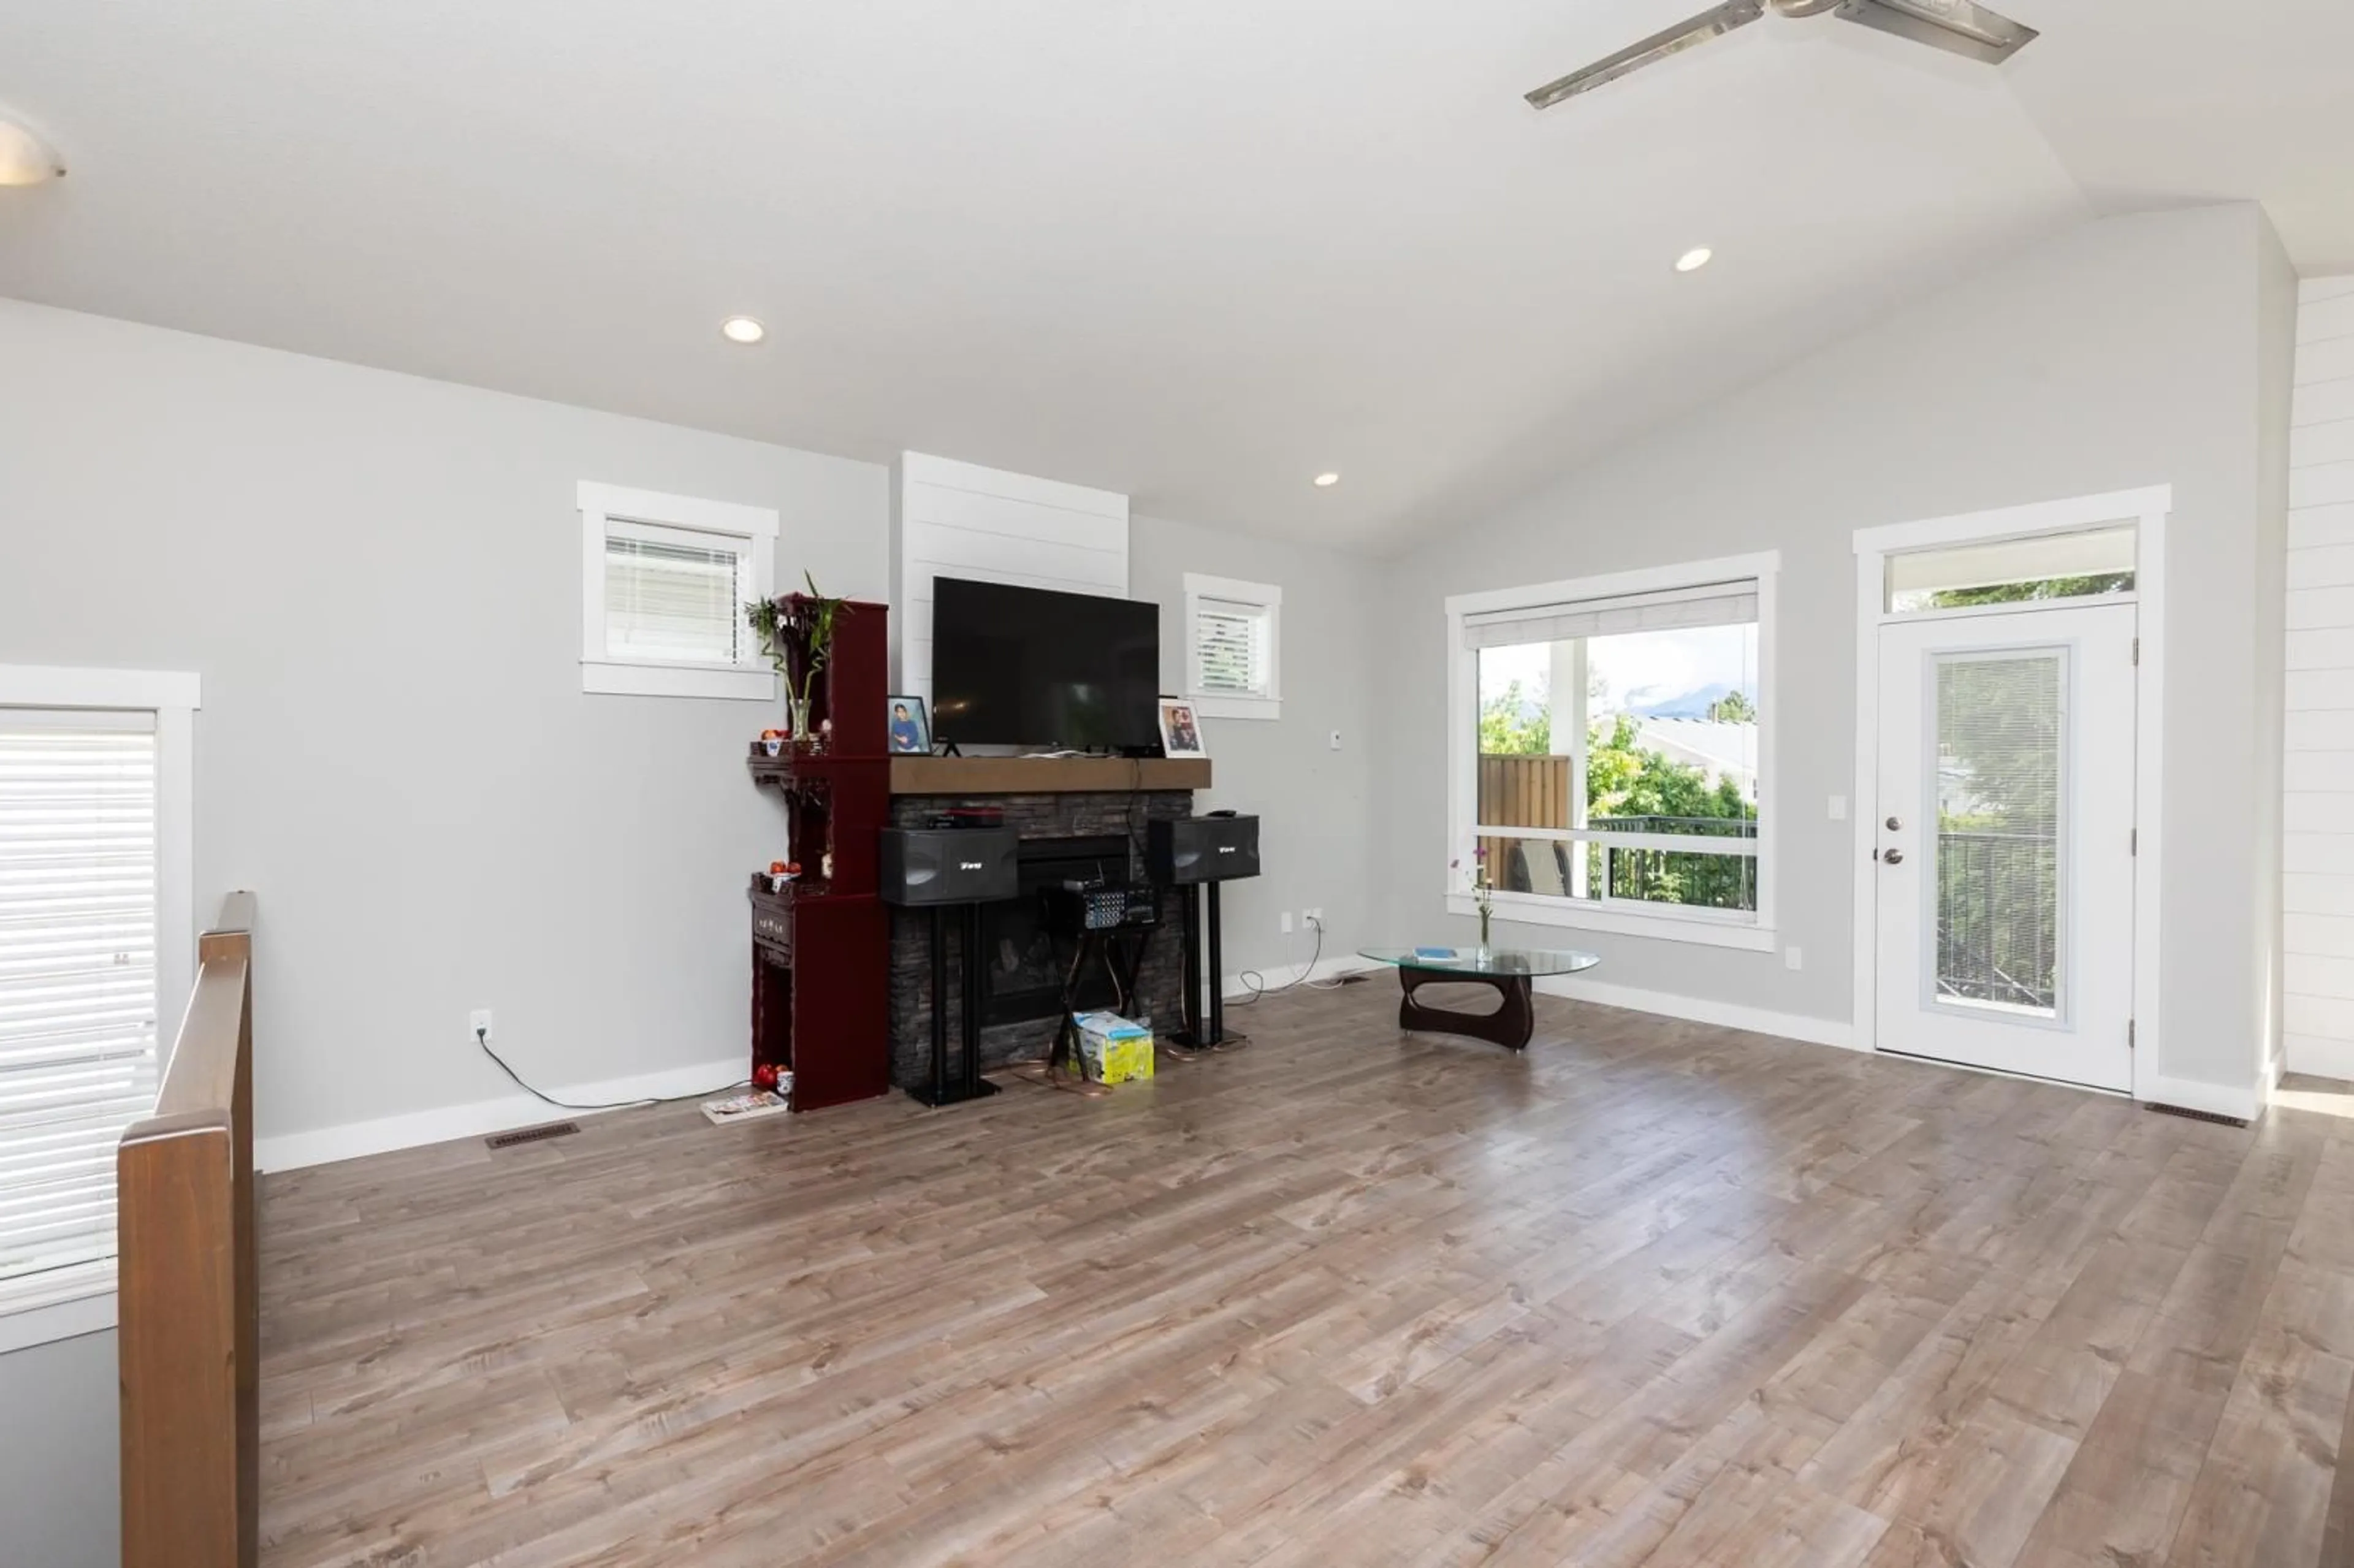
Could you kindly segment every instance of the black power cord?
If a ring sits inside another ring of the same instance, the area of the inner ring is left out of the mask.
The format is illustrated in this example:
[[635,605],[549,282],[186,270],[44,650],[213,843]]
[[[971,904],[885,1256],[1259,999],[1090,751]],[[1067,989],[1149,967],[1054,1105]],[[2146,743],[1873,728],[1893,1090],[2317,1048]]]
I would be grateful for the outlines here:
[[1255,969],[1238,970],[1236,976],[1249,991],[1250,995],[1229,1001],[1230,1006],[1246,1006],[1271,995],[1279,995],[1302,987],[1320,991],[1339,990],[1349,982],[1346,976],[1326,980],[1314,980],[1310,979],[1320,958],[1324,929],[1320,917],[1310,916],[1309,921],[1315,933],[1315,943],[1309,963],[1297,977],[1278,986],[1267,986],[1263,973]]
[[586,1112],[618,1110],[700,1099],[744,1086],[750,1079],[740,1079],[721,1088],[667,1097],[651,1097],[604,1103],[578,1103],[560,1100],[538,1089],[527,1082],[489,1045],[486,1028],[475,1031],[478,1044],[509,1078],[527,1093],[547,1105],[559,1109]]

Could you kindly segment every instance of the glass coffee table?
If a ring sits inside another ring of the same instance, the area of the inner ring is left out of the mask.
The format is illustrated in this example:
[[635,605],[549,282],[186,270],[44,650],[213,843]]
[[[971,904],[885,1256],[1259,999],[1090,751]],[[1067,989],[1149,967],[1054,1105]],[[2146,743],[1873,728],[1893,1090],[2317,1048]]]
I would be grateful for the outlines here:
[[[1525,1049],[1534,1031],[1532,983],[1534,978],[1569,974],[1591,969],[1601,961],[1599,955],[1586,951],[1475,948],[1361,948],[1360,956],[1395,968],[1403,989],[1398,1022],[1402,1030],[1446,1033],[1492,1042],[1517,1052]],[[1500,1005],[1492,1012],[1476,1013],[1427,1006],[1416,1001],[1416,991],[1427,984],[1485,984],[1499,992]]]

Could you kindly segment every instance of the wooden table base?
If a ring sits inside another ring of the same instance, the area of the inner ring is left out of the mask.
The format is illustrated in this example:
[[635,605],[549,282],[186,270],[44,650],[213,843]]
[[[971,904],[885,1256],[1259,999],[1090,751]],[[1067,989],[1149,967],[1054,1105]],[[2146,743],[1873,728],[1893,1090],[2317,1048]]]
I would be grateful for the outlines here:
[[[1476,973],[1457,969],[1397,968],[1402,991],[1398,1022],[1401,1030],[1444,1033],[1487,1041],[1517,1052],[1524,1050],[1534,1033],[1531,978],[1526,975]],[[1425,984],[1487,985],[1500,996],[1499,1009],[1490,1013],[1475,1013],[1426,1006],[1416,1001],[1415,992]]]

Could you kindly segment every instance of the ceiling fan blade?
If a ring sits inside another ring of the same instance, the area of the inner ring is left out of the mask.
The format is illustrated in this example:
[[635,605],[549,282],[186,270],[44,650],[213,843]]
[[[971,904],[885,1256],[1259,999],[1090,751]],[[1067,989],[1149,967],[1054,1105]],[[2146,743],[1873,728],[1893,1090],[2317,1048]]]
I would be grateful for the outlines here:
[[1570,97],[1606,84],[1645,66],[1695,47],[1760,18],[1766,0],[1725,0],[1711,9],[1524,95],[1534,109],[1544,110]]
[[1842,0],[1835,14],[1844,19],[1990,64],[1999,64],[2039,36],[2038,31],[1969,0]]

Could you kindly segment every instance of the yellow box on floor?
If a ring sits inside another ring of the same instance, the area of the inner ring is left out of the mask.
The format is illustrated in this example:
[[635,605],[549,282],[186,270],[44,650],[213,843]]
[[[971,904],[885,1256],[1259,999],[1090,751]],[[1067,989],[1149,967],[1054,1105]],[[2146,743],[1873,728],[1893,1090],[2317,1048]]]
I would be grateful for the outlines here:
[[1079,1054],[1084,1075],[1088,1081],[1112,1085],[1154,1076],[1154,1043],[1150,1029],[1108,1012],[1092,1012],[1076,1016],[1079,1030]]

